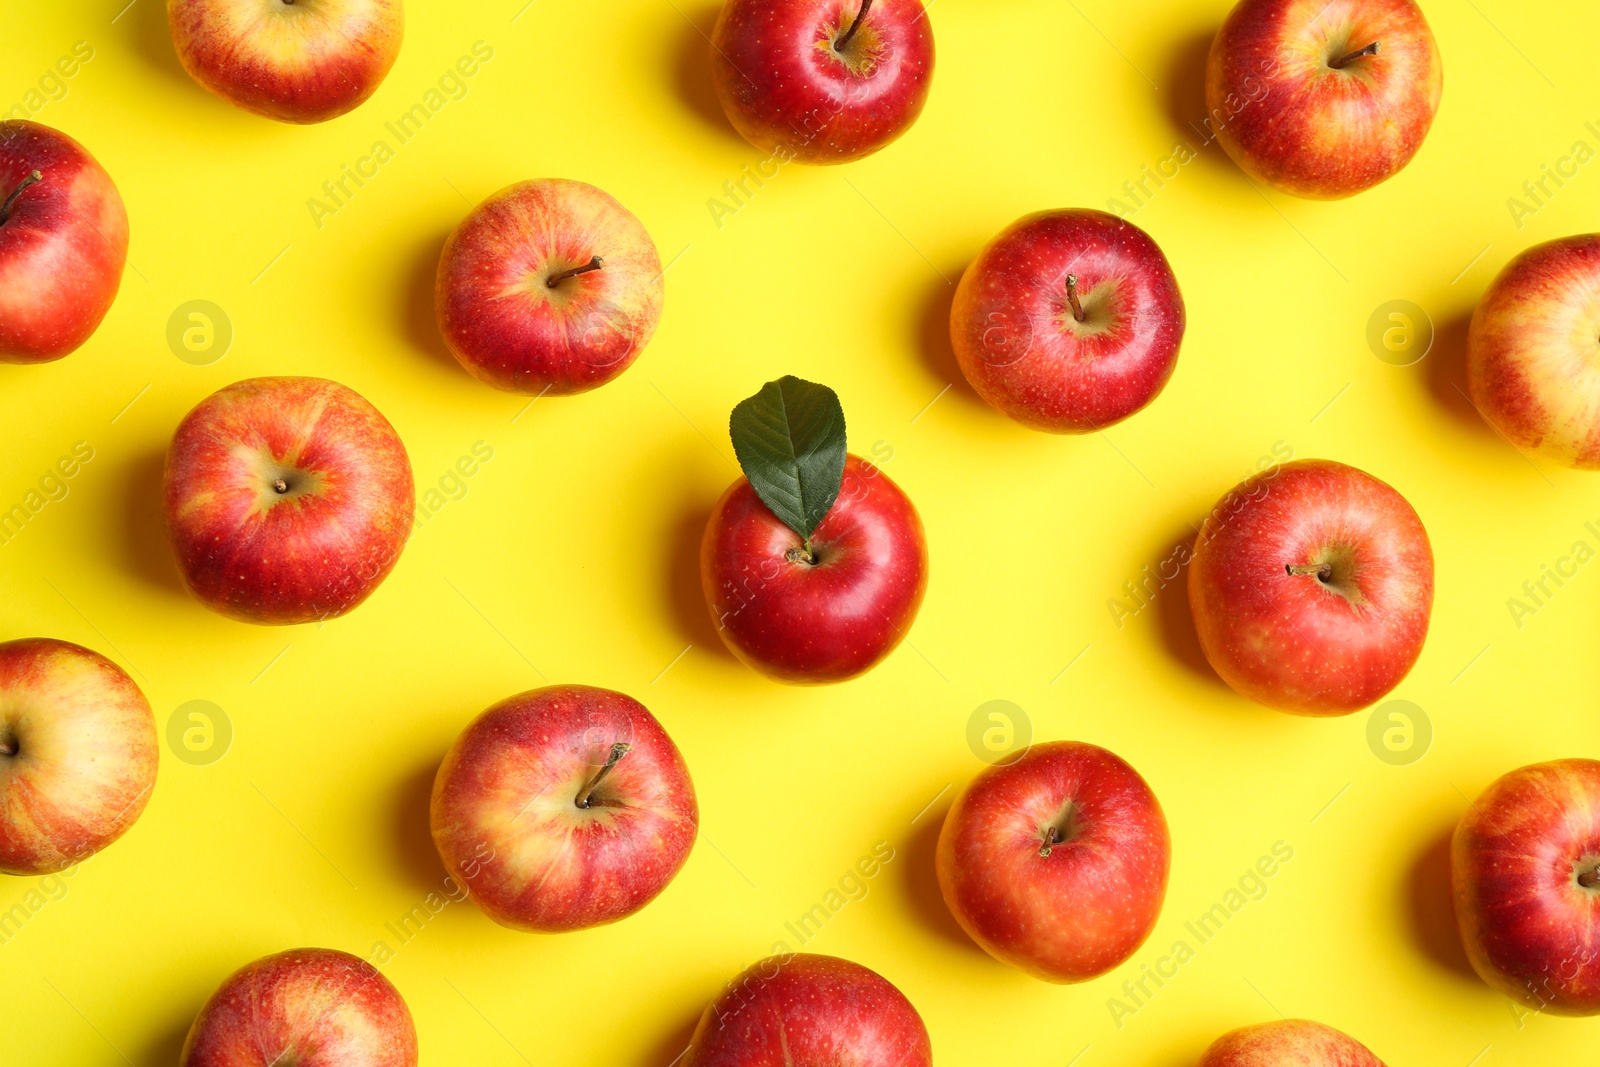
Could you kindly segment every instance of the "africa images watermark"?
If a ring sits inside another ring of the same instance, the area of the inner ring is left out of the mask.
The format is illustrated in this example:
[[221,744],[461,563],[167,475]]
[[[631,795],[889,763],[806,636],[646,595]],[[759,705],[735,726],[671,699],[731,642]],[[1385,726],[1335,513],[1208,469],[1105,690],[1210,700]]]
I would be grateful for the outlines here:
[[320,196],[308,197],[306,204],[312,221],[319,231],[325,227],[327,218],[337,214],[350,204],[365,186],[379,175],[382,167],[396,157],[398,148],[410,143],[449,103],[464,100],[470,93],[469,81],[496,55],[493,47],[481,40],[471,45],[470,54],[461,55],[412,106],[394,119],[383,124],[388,136],[376,139],[367,152],[352,163],[342,163],[337,174],[322,184]]
[[71,51],[61,57],[37,79],[36,83],[25,92],[20,100],[0,115],[0,120],[32,119],[49,105],[64,100],[70,93],[70,82],[96,55],[94,48],[85,40],[73,44]]
[[1212,107],[1198,126],[1191,125],[1198,137],[1198,145],[1187,137],[1176,141],[1168,155],[1154,164],[1142,166],[1140,176],[1124,182],[1119,195],[1108,198],[1105,210],[1129,220],[1145,208],[1167,184],[1178,177],[1183,169],[1216,141],[1221,131],[1252,105],[1260,103],[1268,95],[1268,82],[1278,69],[1278,62],[1263,59],[1258,63],[1257,73],[1244,75],[1240,82],[1242,92],[1230,92],[1216,107]]
[[[1581,169],[1596,158],[1597,152],[1587,139],[1578,138],[1567,151],[1552,162],[1541,164],[1539,175],[1522,183],[1521,195],[1507,198],[1506,205],[1512,221],[1519,231],[1526,227],[1528,219],[1535,217],[1556,198],[1565,187],[1579,176]],[[1588,135],[1600,142],[1600,123],[1589,121],[1584,128]]]
[[33,519],[49,505],[65,500],[70,493],[72,481],[96,455],[94,448],[84,441],[74,443],[69,454],[61,456],[15,504],[0,513],[0,545],[9,545]]
[[[1588,540],[1581,538],[1574,541],[1567,552],[1551,562],[1540,563],[1538,576],[1524,581],[1519,596],[1508,597],[1506,604],[1513,623],[1518,631],[1525,627],[1527,619],[1536,615],[1546,607],[1571,580],[1575,579],[1586,564],[1596,558],[1597,552]],[[1596,541],[1600,543],[1600,527],[1593,521],[1584,523],[1584,531]]]
[[1250,904],[1265,899],[1270,891],[1269,883],[1295,855],[1294,847],[1280,839],[1238,878],[1211,907],[1183,926],[1193,940],[1193,944],[1187,939],[1176,940],[1166,953],[1139,965],[1139,975],[1122,983],[1122,997],[1113,996],[1107,999],[1106,1006],[1117,1029],[1121,1030],[1129,1019],[1147,1007],[1159,991],[1178,975],[1182,967],[1195,958],[1199,949],[1214,940],[1231,920],[1236,917]]

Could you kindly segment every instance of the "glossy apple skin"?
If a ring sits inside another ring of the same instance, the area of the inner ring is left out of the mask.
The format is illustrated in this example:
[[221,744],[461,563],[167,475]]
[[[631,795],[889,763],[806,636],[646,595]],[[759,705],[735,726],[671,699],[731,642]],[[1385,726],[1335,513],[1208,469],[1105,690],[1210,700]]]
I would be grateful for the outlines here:
[[[606,192],[582,182],[547,178],[510,185],[476,207],[449,237],[441,255],[436,288],[437,321],[447,347],[471,374],[498,389],[530,395],[571,395],[606,384],[631,366],[656,331],[664,300],[663,272],[657,249],[641,222]],[[548,285],[552,276],[590,262],[597,255],[603,267]]]
[[210,92],[252,113],[289,123],[306,124],[322,122],[347,113],[368,99],[383,81],[399,55],[404,27],[402,0],[167,0],[169,23],[178,57],[189,74]]
[[1472,317],[1468,338],[1467,380],[1472,401],[1497,430],[1519,448],[1579,469],[1600,470],[1600,233],[1562,238],[1529,248],[1510,262],[1493,281]]
[[[185,586],[200,602],[229,617],[253,623],[284,624],[326,620],[349,612],[371,594],[394,567],[410,533],[415,506],[411,465],[398,435],[377,409],[348,387],[319,378],[275,377],[238,381],[202,401],[180,424],[168,451],[165,472],[165,507],[169,534]],[[274,491],[280,477],[290,486],[285,494]]]
[[[1209,53],[1206,81],[1208,127],[1245,173],[1294,195],[1314,199],[1340,199],[1370,188],[1397,174],[1417,153],[1438,111],[1442,90],[1442,65],[1435,39],[1419,7],[1411,0],[1242,0],[1228,16]],[[1336,70],[1330,63],[1376,41],[1381,51]]]
[[[659,723],[643,705],[621,693],[587,686],[563,685],[529,691],[496,704],[471,723],[452,746],[436,776],[431,805],[432,835],[446,868],[490,917],[511,929],[560,933],[610,923],[634,914],[660,894],[686,863],[697,834],[699,807],[683,757]],[[576,806],[579,794],[605,763],[614,743],[633,745],[597,787],[587,809]]]
[[411,1015],[399,992],[374,966],[355,956],[338,950],[310,948],[286,951],[254,961],[230,976],[207,1001],[192,1025],[181,1054],[179,1067],[390,1067],[416,1067],[418,1060],[417,1036]]
[[927,547],[920,517],[905,494],[877,467],[852,454],[846,462],[840,494],[811,539],[815,564],[789,559],[804,543],[763,504],[746,478],[739,479],[719,500],[708,522],[701,549],[702,586],[714,625],[728,648],[744,663],[779,681],[800,684],[832,683],[856,677],[879,663],[900,643],[921,605],[928,579]]
[[704,1014],[693,1035],[683,1067],[781,1067],[848,1063],[852,1067],[932,1067],[931,1045],[925,1025],[912,1004],[893,984],[868,968],[840,958],[810,954],[784,954],[761,961],[734,978]]
[[1384,1067],[1383,1063],[1360,1042],[1331,1027],[1309,1020],[1289,1019],[1240,1028],[1224,1035],[1211,1045],[1200,1061],[1199,1067]]
[[1452,880],[1458,926],[1473,969],[1492,987],[1540,1012],[1586,1017],[1600,1012],[1600,889],[1580,885],[1578,875],[1600,863],[1600,762],[1590,759],[1564,759],[1519,768],[1494,781],[1466,812],[1452,839]]
[[[1048,982],[1077,983],[1102,975],[1128,959],[1148,937],[1160,915],[1170,868],[1170,838],[1162,809],[1146,782],[1129,764],[1105,749],[1077,741],[1037,744],[1015,762],[988,767],[959,796],[947,817],[936,850],[936,873],[945,902],[960,925],[990,955]],[[1048,829],[1070,819],[1065,841],[1054,841],[1048,857],[1041,855]]]
[[32,121],[13,120],[0,123],[0,204],[35,170],[43,177],[23,190],[0,229],[0,363],[39,363],[57,360],[81,346],[96,330],[116,298],[126,261],[129,227],[125,207],[111,178],[87,150],[67,135]]
[[[1161,392],[1174,371],[1186,323],[1185,308],[1176,279],[1161,249],[1144,231],[1126,221],[1094,209],[1041,211],[1019,219],[989,243],[964,273],[953,301],[950,334],[958,363],[973,388],[992,406],[1023,425],[1053,433],[1084,433],[1108,427],[1142,409]],[[1086,319],[1079,323],[1068,302],[1067,274],[1076,276],[1076,291]]]
[[159,761],[157,732],[151,708],[135,683],[118,666],[91,650],[61,640],[38,638],[0,643],[0,871],[18,876],[58,873],[94,855],[123,835],[141,815],[155,784]]
[[848,31],[860,9],[859,0],[727,0],[713,30],[711,56],[714,87],[731,124],[751,143],[784,159],[814,164],[840,163],[861,158],[885,147],[906,132],[923,110],[929,92],[935,57],[932,31],[921,0],[877,0],[842,55],[832,45]]
[[[1430,619],[1434,584],[1432,550],[1421,521],[1406,500],[1390,486],[1353,467],[1326,460],[1304,460],[1269,469],[1236,487],[1211,511],[1197,539],[1188,580],[1190,604],[1202,649],[1214,669],[1232,688],[1257,703],[1291,713],[1315,716],[1347,714],[1375,703],[1403,680],[1421,654]],[[1331,584],[1313,573],[1288,574],[1286,567],[1322,567],[1332,567]]]

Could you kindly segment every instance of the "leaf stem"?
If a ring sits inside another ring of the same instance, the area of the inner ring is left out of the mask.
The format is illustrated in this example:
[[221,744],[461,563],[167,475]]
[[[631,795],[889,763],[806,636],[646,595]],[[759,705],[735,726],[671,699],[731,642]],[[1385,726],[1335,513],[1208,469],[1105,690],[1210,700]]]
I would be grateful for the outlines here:
[[834,43],[835,52],[842,53],[854,37],[862,25],[874,0],[862,0],[862,5],[854,21],[845,34]]
[[1365,47],[1347,54],[1329,62],[1329,66],[1333,69],[1338,70],[1344,69],[1349,64],[1362,57],[1379,55],[1381,42],[1375,41]]
[[1084,322],[1087,316],[1081,304],[1077,289],[1078,278],[1076,274],[1069,273],[1066,278],[1066,286],[1067,298],[1075,320],[1080,323]]
[[549,277],[546,283],[548,288],[554,289],[563,281],[569,278],[589,272],[602,269],[603,263],[601,256],[595,255],[587,264],[560,272]]
[[32,185],[42,180],[43,176],[41,171],[35,169],[28,175],[21,182],[11,193],[0,208],[0,225],[4,225],[9,219],[14,205],[24,191]]
[[605,779],[622,758],[631,751],[632,745],[625,742],[617,742],[612,745],[607,761],[587,783],[576,797],[575,803],[578,808],[588,810],[592,804],[592,795],[601,782]]

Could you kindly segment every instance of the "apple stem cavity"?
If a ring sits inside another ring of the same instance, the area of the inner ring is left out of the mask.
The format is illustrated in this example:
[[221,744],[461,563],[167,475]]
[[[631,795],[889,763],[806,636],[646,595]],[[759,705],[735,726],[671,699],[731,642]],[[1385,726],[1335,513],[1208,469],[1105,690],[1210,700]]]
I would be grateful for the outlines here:
[[1577,875],[1576,880],[1579,885],[1586,889],[1594,889],[1600,885],[1600,864],[1593,864]]
[[632,748],[631,744],[624,742],[618,742],[613,744],[606,762],[577,795],[575,803],[578,808],[586,810],[592,806],[592,798],[594,791],[620,761]]
[[602,269],[603,263],[601,256],[595,255],[587,264],[560,272],[549,277],[546,283],[548,288],[554,289],[563,281],[582,274]]
[[1320,582],[1327,584],[1331,582],[1333,577],[1333,564],[1325,563],[1320,565],[1286,565],[1285,570],[1288,575],[1294,576],[1314,574]]
[[1341,70],[1354,61],[1363,57],[1379,55],[1380,49],[1380,42],[1375,41],[1365,47],[1330,61],[1329,65],[1332,69]]
[[0,208],[0,225],[4,225],[9,220],[13,207],[18,199],[27,188],[43,179],[42,171],[35,169],[22,180],[19,184],[10,194]]
[[0,736],[0,756],[7,757],[15,757],[20,749],[15,737],[8,735]]
[[873,0],[862,0],[862,5],[854,21],[844,34],[834,42],[834,52],[843,53],[863,24],[872,4]]
[[290,487],[286,479],[279,477],[272,484],[273,491],[280,495],[288,493]]
[[1077,291],[1078,279],[1077,275],[1069,273],[1066,278],[1066,287],[1067,299],[1075,320],[1080,323],[1085,322],[1087,317],[1083,308]]

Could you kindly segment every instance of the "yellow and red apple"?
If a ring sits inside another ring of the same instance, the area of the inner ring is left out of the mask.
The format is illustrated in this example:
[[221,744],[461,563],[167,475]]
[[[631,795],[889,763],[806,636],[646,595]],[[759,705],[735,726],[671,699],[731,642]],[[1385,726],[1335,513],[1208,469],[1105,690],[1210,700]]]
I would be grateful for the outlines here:
[[1241,0],[1227,17],[1210,50],[1206,74],[1207,128],[1247,174],[1298,197],[1337,200],[1373,187],[1398,173],[1417,153],[1438,111],[1442,90],[1442,61],[1432,32],[1415,0]]
[[1315,1021],[1300,1019],[1286,1019],[1237,1029],[1224,1035],[1211,1045],[1201,1059],[1199,1067],[1384,1067],[1383,1063],[1364,1045],[1340,1031]]
[[61,132],[28,120],[0,122],[0,363],[41,363],[58,359],[78,348],[95,332],[114,301],[124,270],[129,237],[128,217],[118,191],[107,173],[82,145]]
[[169,23],[178,58],[192,77],[215,95],[253,113],[286,122],[304,124],[322,122],[350,111],[372,96],[393,65],[401,47],[404,25],[402,0],[167,0]]
[[436,284],[436,315],[446,345],[468,372],[498,389],[532,395],[567,395],[587,391],[614,379],[632,364],[656,331],[664,299],[663,270],[656,247],[639,219],[601,189],[574,180],[548,179],[510,185],[474,208],[449,237],[441,255]]
[[246,622],[281,624],[323,621],[349,612],[369,596],[392,570],[410,534],[415,506],[412,472],[404,446],[391,425],[375,407],[347,386],[314,377],[267,377],[236,382],[203,400],[180,424],[167,454],[164,513],[184,584],[197,599],[218,612]]
[[156,780],[159,758],[157,732],[150,706],[136,684],[123,670],[96,652],[64,641],[40,638],[0,643],[0,871],[21,875],[52,874],[84,861],[122,836],[143,813]]
[[436,774],[430,813],[432,836],[446,869],[492,919],[513,929],[546,932],[570,931],[614,922],[638,911],[662,892],[687,861],[698,832],[698,806],[687,766],[665,730],[644,705],[621,693],[588,686],[552,686],[511,697],[486,710],[459,735]]

